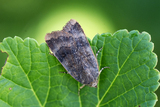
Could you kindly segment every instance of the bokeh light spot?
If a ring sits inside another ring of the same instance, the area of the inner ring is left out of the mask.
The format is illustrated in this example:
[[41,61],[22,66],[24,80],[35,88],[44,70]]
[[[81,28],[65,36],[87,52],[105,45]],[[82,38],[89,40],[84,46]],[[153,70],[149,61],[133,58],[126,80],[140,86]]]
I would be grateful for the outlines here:
[[[82,9],[74,8],[69,8],[64,10],[60,9],[62,8],[61,6],[59,9],[55,9],[59,11],[55,11],[55,10],[49,12],[43,17],[42,18],[39,25],[37,29],[37,34],[35,35],[40,35],[35,39],[40,43],[44,42],[44,35],[45,37],[46,33],[49,33],[53,31],[62,30],[63,26],[71,19],[74,19],[78,21],[76,22],[79,22],[87,37],[89,37],[91,40],[97,33],[99,34],[109,32],[113,32],[114,30],[114,28],[107,18],[99,11],[97,11],[97,8],[94,12],[94,8],[90,9],[80,8]],[[40,37],[41,35],[41,39]]]

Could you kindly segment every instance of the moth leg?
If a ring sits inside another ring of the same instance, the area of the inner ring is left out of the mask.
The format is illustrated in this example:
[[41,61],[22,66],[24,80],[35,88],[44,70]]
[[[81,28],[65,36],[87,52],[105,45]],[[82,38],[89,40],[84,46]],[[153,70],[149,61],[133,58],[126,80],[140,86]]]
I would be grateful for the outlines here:
[[50,52],[49,54],[54,56],[54,54]]
[[106,68],[110,68],[108,67],[103,67],[99,72],[99,76],[103,69],[104,70]]
[[78,91],[78,95],[80,95],[80,91],[85,85],[84,83],[79,89]]
[[68,74],[68,72],[62,72],[64,71],[58,73],[64,73]]
[[96,54],[96,59],[99,53],[102,49],[104,47],[100,48]]

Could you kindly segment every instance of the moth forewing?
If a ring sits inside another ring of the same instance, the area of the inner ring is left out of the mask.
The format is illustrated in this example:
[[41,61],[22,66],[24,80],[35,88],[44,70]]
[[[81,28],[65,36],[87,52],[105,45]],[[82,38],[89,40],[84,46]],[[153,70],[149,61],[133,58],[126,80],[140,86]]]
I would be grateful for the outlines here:
[[63,29],[62,31],[57,31],[50,33],[49,33],[45,36],[45,40],[50,49],[53,53],[54,55],[60,62],[63,66],[68,72],[71,76],[81,83],[92,87],[96,87],[97,83],[97,79],[99,75],[99,70],[97,60],[85,35],[82,28],[81,27],[78,22],[73,19],[71,19],[66,25]]

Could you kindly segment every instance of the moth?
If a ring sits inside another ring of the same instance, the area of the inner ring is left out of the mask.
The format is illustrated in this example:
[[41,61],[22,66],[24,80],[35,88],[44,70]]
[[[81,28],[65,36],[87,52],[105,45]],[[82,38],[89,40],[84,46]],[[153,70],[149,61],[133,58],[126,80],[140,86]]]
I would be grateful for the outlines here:
[[54,31],[45,35],[45,40],[48,46],[52,52],[54,56],[58,59],[63,66],[68,72],[72,77],[78,81],[83,84],[80,88],[79,90],[85,86],[86,85],[90,86],[91,87],[97,87],[98,80],[98,76],[99,76],[101,72],[104,68],[102,68],[99,72],[99,69],[96,56],[97,58],[98,52],[95,56],[84,33],[84,32],[80,25],[76,20],[72,19],[63,27],[63,30],[59,31]]

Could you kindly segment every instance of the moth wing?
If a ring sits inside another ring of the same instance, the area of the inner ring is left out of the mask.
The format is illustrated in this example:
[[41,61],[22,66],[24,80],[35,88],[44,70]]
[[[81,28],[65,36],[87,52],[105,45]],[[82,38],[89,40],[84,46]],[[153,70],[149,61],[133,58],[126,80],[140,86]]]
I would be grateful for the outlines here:
[[53,53],[55,56],[55,57],[58,57],[58,59],[60,62],[63,62],[64,59],[62,58],[64,57],[60,58],[57,56],[60,56],[56,53],[63,49],[64,50],[64,54],[67,54],[68,53],[67,49],[69,48],[70,50],[71,48],[76,46],[74,39],[72,35],[73,34],[66,33],[68,32],[60,31],[56,31],[51,33],[46,34],[45,39],[46,42],[50,49]]
[[94,55],[86,37],[83,31],[80,26],[76,21],[71,19],[66,25],[63,29],[62,31],[58,31],[50,33],[49,33],[45,36],[45,40],[48,45],[50,49],[53,53],[56,58],[61,62],[64,67],[72,77],[83,84],[90,84],[97,79],[98,75],[98,66],[97,61]]
[[[95,57],[91,48],[87,39],[86,35],[85,35],[83,30],[80,25],[76,20],[72,19],[63,27],[63,31],[70,33],[74,37],[78,52],[77,50],[77,52],[82,55],[79,55],[82,57],[80,57],[81,59],[80,60],[82,61],[82,65],[85,70],[83,72],[82,76],[82,80],[85,80],[86,82],[84,83],[88,83],[87,81],[89,81],[90,82],[96,80],[98,76],[98,63],[96,57]],[[84,79],[87,78],[89,79]]]

